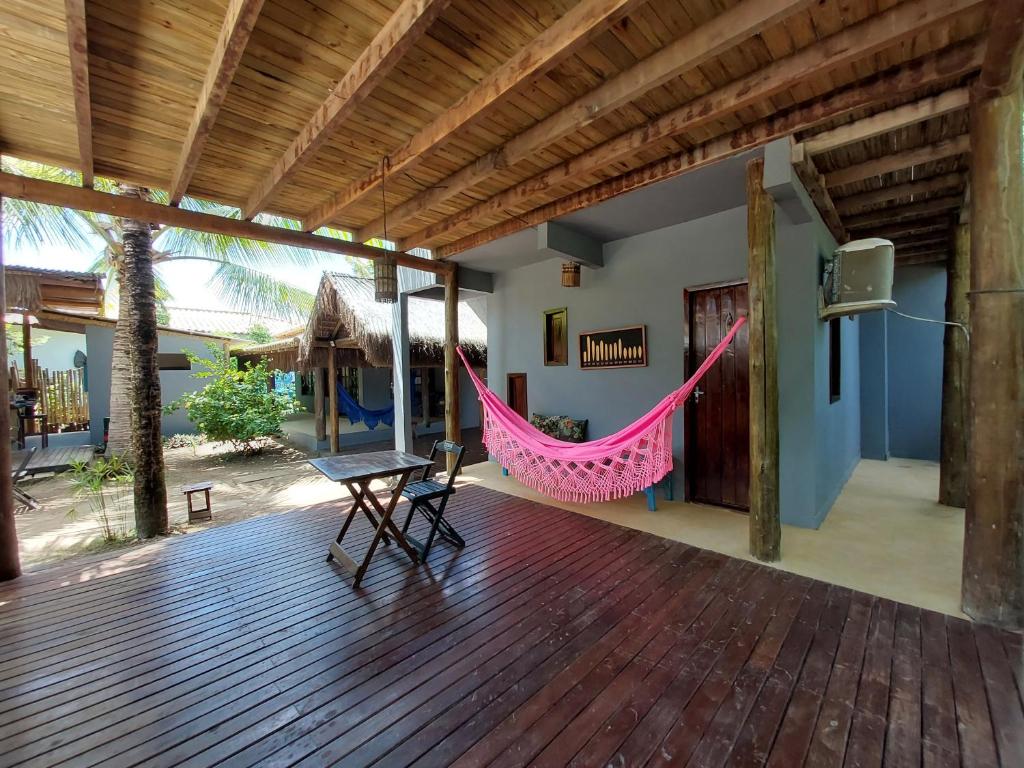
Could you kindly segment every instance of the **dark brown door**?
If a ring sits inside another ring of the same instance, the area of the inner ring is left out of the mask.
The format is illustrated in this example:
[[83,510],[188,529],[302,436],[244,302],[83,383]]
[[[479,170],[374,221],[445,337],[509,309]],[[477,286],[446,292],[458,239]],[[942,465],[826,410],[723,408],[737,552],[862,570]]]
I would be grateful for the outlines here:
[[[685,413],[686,427],[686,465],[689,498],[695,501],[747,510],[749,506],[749,416],[748,334],[745,326],[739,332],[730,346],[700,382],[689,399]],[[727,333],[736,318],[747,311],[747,284],[743,283],[685,292],[684,301],[688,323],[687,376],[694,371]]]
[[507,400],[509,406],[525,419],[528,419],[527,391],[526,378],[526,373],[509,373],[507,376],[507,391],[508,395]]

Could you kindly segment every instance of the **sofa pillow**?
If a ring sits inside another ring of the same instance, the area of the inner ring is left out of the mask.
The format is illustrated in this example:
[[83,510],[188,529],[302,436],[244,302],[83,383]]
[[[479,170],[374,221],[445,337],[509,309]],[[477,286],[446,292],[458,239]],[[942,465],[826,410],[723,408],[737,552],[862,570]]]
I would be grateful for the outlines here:
[[565,415],[555,416],[548,416],[540,414],[533,414],[530,420],[531,424],[540,431],[547,435],[563,441],[578,443],[585,442],[588,419],[573,419]]

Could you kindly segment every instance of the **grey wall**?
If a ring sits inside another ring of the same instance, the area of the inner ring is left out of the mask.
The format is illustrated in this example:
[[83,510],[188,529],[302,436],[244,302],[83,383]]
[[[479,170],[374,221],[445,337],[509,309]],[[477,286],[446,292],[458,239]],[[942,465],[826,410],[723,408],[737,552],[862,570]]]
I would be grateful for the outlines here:
[[[83,334],[42,329],[32,327],[32,355],[42,368],[54,371],[71,370],[74,366],[74,355],[77,350],[85,351],[86,338]],[[24,357],[20,351],[16,352],[9,346],[8,364],[16,363],[20,371],[24,369]],[[22,330],[20,325],[14,325],[14,335],[20,343]]]
[[861,410],[861,454],[865,459],[886,460],[889,454],[888,378],[887,330],[889,314],[883,311],[865,313],[859,317],[860,329],[860,388]]
[[[113,334],[113,327],[88,326],[86,333],[89,384],[90,424],[91,442],[98,444],[102,442],[103,419],[109,415]],[[162,403],[167,404],[184,394],[201,388],[205,382],[195,378],[190,371],[160,371]],[[158,343],[158,353],[178,353],[187,350],[204,357],[211,355],[205,339],[161,332]],[[187,417],[183,409],[162,416],[162,433],[166,435],[194,432],[194,425]]]
[[[583,271],[581,289],[561,289],[557,259],[497,274],[494,295],[488,299],[489,383],[504,398],[507,372],[527,373],[529,411],[590,419],[589,438],[605,436],[637,418],[683,380],[683,288],[746,278],[746,208],[741,207],[604,245],[604,269]],[[832,247],[820,221],[793,225],[780,211],[777,225],[780,361],[780,490],[783,521],[795,525],[816,526],[824,517],[859,457],[858,339],[856,322],[844,327],[844,399],[830,407],[827,390],[827,327],[817,319],[817,284],[819,249]],[[641,323],[648,326],[649,365],[644,368],[580,371],[576,338],[581,331]],[[568,367],[545,367],[542,361],[542,311],[567,306],[570,339]],[[683,430],[681,409],[675,416],[673,446],[676,457],[676,481],[682,491]]]
[[[892,314],[887,321],[888,370],[889,451],[892,456],[937,461],[940,453],[943,326],[911,320]],[[893,295],[899,311],[916,316],[942,320],[945,313],[946,274],[943,265],[916,265],[896,268]]]

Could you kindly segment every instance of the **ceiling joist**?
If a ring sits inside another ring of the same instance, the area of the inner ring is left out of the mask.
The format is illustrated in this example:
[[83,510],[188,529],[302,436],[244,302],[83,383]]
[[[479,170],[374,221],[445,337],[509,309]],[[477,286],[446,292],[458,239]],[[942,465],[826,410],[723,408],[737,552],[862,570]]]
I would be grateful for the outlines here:
[[848,239],[846,230],[822,177],[813,160],[806,152],[805,147],[801,144],[794,144],[791,148],[791,163],[794,170],[836,242],[843,245]]
[[330,196],[328,200],[312,209],[303,219],[304,230],[311,231],[327,224],[350,205],[378,187],[385,175],[410,169],[464,126],[475,119],[520,85],[542,74],[578,48],[609,23],[628,14],[642,0],[582,0],[575,6],[485,78],[439,117],[393,152],[373,171]]
[[88,40],[86,22],[85,0],[65,0],[66,24],[78,146],[83,187],[92,188],[94,183],[94,160],[90,87],[88,56]]
[[813,136],[802,142],[808,155],[817,155],[866,140],[967,107],[969,100],[969,89],[964,87],[949,90],[938,95],[901,106]]
[[898,171],[964,154],[970,151],[969,135],[964,134],[957,137],[941,141],[915,149],[889,155],[825,174],[827,187],[833,188]]
[[[521,206],[538,193],[591,173],[690,128],[744,106],[745,99],[760,100],[774,94],[800,72],[805,74],[812,59],[828,68],[831,52],[846,42],[830,39],[765,68],[753,84],[748,77],[727,86],[583,153],[399,241],[399,250],[406,250],[428,244],[458,227],[483,217]],[[894,70],[868,83],[855,85],[776,118],[766,136],[769,140],[812,127],[862,107],[881,102],[901,93],[977,69],[982,59],[983,48],[979,40],[937,53]]]
[[404,0],[309,120],[307,124],[250,195],[243,211],[244,218],[250,219],[265,208],[276,193],[359,107],[383,79],[421,37],[449,4],[451,0]]
[[452,269],[451,265],[407,254],[394,252],[358,243],[243,220],[224,217],[151,202],[135,197],[106,193],[4,172],[0,172],[0,198],[7,197],[138,220],[199,231],[334,253],[361,258],[376,260],[388,255],[394,257],[398,265],[443,275]]
[[[529,157],[536,151],[575,131],[579,130],[673,78],[696,67],[809,5],[808,0],[746,0],[724,12],[597,87],[487,154],[388,212],[388,222],[395,227],[451,197],[461,194],[482,182],[497,170],[514,165]],[[381,216],[367,224],[358,234],[362,240],[381,234],[385,218]]]
[[177,206],[186,193],[191,180],[240,62],[265,0],[231,0],[228,7],[214,51],[170,184],[170,204]]
[[849,227],[863,228],[874,225],[884,225],[904,220],[910,218],[918,218],[922,216],[956,210],[961,206],[962,199],[958,194],[930,199],[901,206],[890,206],[871,212],[850,217],[845,220]]
[[926,196],[940,192],[947,192],[964,186],[965,182],[964,174],[955,172],[890,186],[838,199],[836,205],[837,211],[843,215],[856,214],[873,205],[894,200]]

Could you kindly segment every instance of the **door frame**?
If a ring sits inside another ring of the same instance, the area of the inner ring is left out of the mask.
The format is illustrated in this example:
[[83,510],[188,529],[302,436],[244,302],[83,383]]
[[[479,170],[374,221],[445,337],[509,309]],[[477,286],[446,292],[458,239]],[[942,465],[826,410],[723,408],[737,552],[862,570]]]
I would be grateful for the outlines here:
[[[710,290],[750,284],[748,278],[742,277],[717,282],[694,285],[685,287],[682,292],[683,312],[683,356],[684,380],[689,378],[696,369],[691,363],[691,324],[690,320],[691,310],[691,294]],[[694,476],[693,453],[689,448],[695,441],[696,420],[692,418],[693,408],[693,400],[688,398],[684,408],[684,499],[690,502],[693,498],[692,484]],[[722,509],[735,509],[743,513],[747,510],[726,506]]]

